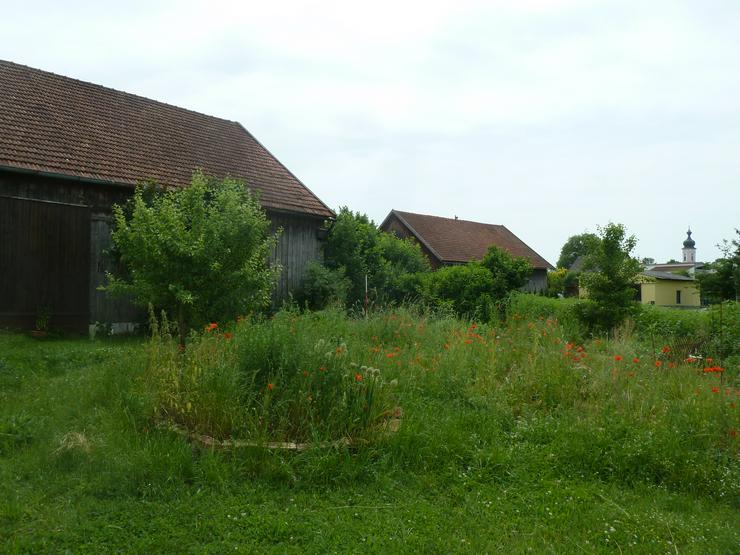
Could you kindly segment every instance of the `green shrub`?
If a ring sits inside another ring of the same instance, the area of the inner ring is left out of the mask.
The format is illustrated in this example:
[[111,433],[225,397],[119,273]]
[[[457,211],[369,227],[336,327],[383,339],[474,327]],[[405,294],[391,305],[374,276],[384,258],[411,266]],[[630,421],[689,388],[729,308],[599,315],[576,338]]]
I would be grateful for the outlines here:
[[447,266],[422,276],[420,286],[422,300],[433,307],[450,309],[459,316],[486,321],[500,316],[508,295],[525,284],[532,270],[531,264],[524,258],[512,256],[500,249],[492,246],[480,262],[474,261],[463,265]]
[[448,307],[458,315],[468,318],[487,321],[496,314],[495,300],[492,294],[496,287],[493,276],[489,270],[476,263],[469,263],[464,265],[450,266],[444,267],[423,276],[421,281],[422,299],[431,306],[442,308]]
[[418,274],[426,272],[430,269],[429,262],[416,242],[410,239],[401,239],[392,234],[379,231],[371,220],[364,214],[353,212],[342,206],[330,229],[325,249],[325,264],[328,268],[342,272],[348,279],[349,287],[347,299],[350,305],[363,304],[365,297],[365,288],[367,283],[369,300],[375,304],[399,303],[415,298],[420,280]]
[[111,237],[126,271],[117,276],[109,274],[106,290],[113,294],[130,295],[137,304],[166,310],[177,319],[180,341],[183,346],[187,331],[211,321],[233,319],[238,315],[266,307],[270,299],[270,291],[278,268],[268,268],[267,259],[275,238],[268,237],[269,222],[257,199],[242,182],[232,179],[216,180],[196,171],[190,186],[157,194],[138,187],[128,206],[114,206],[115,226]]
[[347,300],[348,291],[351,285],[350,281],[344,274],[343,268],[335,270],[330,269],[318,262],[311,262],[308,266],[300,287],[295,295],[295,299],[301,308],[305,306],[312,310],[318,310],[323,309],[333,304],[343,306]]

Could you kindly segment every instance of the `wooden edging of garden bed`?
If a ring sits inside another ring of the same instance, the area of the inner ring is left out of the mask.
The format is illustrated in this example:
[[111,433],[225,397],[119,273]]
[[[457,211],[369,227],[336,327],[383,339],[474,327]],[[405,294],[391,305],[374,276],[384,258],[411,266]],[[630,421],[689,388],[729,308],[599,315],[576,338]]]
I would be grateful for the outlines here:
[[[170,422],[162,422],[160,426],[174,432],[190,441],[201,446],[220,449],[261,448],[272,450],[283,450],[300,452],[315,448],[321,449],[345,446],[356,446],[361,442],[347,438],[343,438],[333,441],[307,443],[287,442],[262,442],[243,440],[219,440],[210,436],[193,432],[183,426]],[[395,433],[400,429],[402,411],[399,406],[391,413],[393,417],[386,417],[379,426],[381,433]]]

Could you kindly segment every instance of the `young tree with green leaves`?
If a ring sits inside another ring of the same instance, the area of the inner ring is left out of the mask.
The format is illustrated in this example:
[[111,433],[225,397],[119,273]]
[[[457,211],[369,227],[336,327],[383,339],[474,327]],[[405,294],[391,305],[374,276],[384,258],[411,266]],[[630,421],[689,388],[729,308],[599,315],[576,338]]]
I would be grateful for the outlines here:
[[592,233],[585,232],[571,236],[562,247],[560,256],[557,262],[557,267],[562,268],[569,269],[579,256],[586,255],[593,246],[599,240],[598,236]]
[[587,291],[587,298],[578,305],[579,315],[591,329],[610,330],[622,323],[626,317],[636,309],[636,279],[641,271],[641,264],[631,256],[637,242],[634,235],[627,236],[625,227],[621,224],[608,223],[604,228],[600,227],[598,241],[592,241],[585,258],[584,269],[580,279],[581,286]]
[[115,226],[111,237],[126,271],[118,275],[108,275],[108,284],[104,289],[113,294],[129,295],[139,304],[165,310],[177,319],[180,343],[184,346],[187,330],[205,323],[232,319],[241,314],[269,305],[271,288],[279,269],[268,267],[268,256],[276,238],[268,236],[270,223],[256,198],[242,182],[229,178],[218,180],[196,172],[189,187],[146,196],[139,187],[127,207],[114,206]]
[[[346,279],[350,282],[346,300],[351,304],[362,303],[365,295],[365,280],[367,276],[371,298],[378,302],[400,302],[416,292],[419,273],[429,271],[430,265],[417,243],[411,240],[403,240],[392,234],[379,231],[373,222],[364,214],[341,207],[330,229],[324,252],[324,265],[334,272],[336,279]],[[313,288],[313,284],[306,282],[304,288]]]

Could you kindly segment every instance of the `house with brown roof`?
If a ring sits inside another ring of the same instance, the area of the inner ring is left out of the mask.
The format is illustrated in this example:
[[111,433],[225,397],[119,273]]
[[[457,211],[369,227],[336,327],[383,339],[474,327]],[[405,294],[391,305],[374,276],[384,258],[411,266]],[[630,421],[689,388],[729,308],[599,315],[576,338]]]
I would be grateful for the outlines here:
[[420,244],[421,248],[434,268],[446,265],[462,264],[478,259],[482,259],[490,246],[497,246],[512,255],[526,258],[532,265],[533,271],[525,290],[535,292],[544,290],[547,286],[547,271],[555,268],[504,226],[442,217],[405,212],[393,209],[379,226],[382,231],[391,232],[402,238],[412,238]]
[[187,187],[196,168],[211,176],[242,178],[258,196],[274,227],[284,228],[273,260],[283,267],[276,295],[281,297],[299,284],[307,263],[319,257],[324,221],[334,217],[333,212],[238,122],[217,118],[117,90],[0,60],[0,326],[31,326],[42,306],[52,314],[52,326],[82,331],[94,322],[125,323],[133,319],[133,308],[126,303],[112,301],[96,288],[105,282],[106,261],[103,252],[110,246],[111,206],[129,198],[138,182],[154,182],[167,187]]

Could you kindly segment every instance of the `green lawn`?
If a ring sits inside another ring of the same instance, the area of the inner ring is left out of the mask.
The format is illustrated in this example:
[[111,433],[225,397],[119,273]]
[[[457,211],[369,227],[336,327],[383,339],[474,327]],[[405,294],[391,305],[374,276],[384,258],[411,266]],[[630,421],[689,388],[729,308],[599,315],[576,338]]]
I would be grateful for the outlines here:
[[284,316],[260,325],[297,327],[297,335],[341,336],[359,363],[372,364],[400,382],[393,395],[405,412],[400,431],[359,448],[316,449],[301,453],[267,452],[257,449],[220,452],[192,445],[178,435],[156,426],[148,394],[150,365],[146,340],[33,339],[19,334],[0,333],[0,550],[7,552],[330,552],[737,553],[739,544],[737,416],[732,368],[721,378],[679,366],[671,373],[656,370],[652,361],[621,370],[614,358],[617,351],[625,363],[643,355],[637,342],[584,344],[585,362],[572,363],[557,330],[540,321],[514,323],[506,329],[477,328],[481,341],[468,343],[468,324],[449,320],[417,322],[407,313],[360,321],[328,316]]

